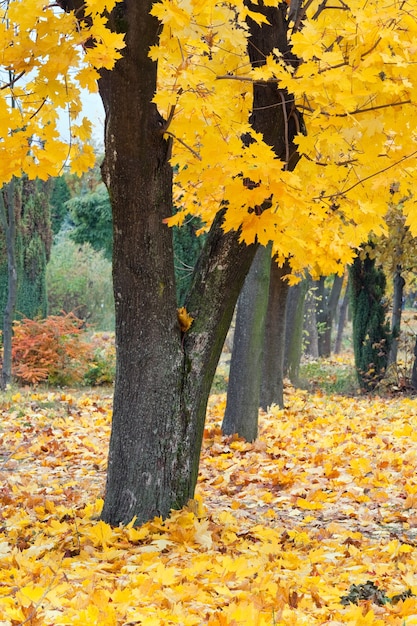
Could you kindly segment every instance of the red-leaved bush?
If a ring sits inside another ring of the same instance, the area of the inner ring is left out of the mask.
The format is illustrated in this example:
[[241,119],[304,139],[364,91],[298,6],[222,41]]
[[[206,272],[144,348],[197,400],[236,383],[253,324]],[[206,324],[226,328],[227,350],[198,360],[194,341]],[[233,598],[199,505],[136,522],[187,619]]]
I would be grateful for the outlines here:
[[87,340],[82,320],[70,313],[65,315],[49,316],[44,319],[24,319],[14,323],[14,332],[12,344],[12,371],[15,378],[24,383],[35,384],[41,382],[47,382],[53,385],[69,385],[76,384],[82,381],[92,359],[92,346]]

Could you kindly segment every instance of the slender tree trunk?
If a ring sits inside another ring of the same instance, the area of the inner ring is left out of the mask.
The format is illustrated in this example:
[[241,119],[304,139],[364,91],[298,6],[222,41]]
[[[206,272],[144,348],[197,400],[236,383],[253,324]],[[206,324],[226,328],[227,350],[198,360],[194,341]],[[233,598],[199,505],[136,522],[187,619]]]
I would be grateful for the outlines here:
[[309,279],[304,279],[299,284],[295,285],[289,289],[286,317],[286,333],[285,344],[284,371],[288,376],[292,384],[299,385],[299,374],[302,351],[304,310],[305,299],[309,286]]
[[318,305],[317,298],[317,288],[313,282],[312,288],[309,289],[307,293],[305,302],[304,323],[305,338],[304,341],[304,353],[316,359],[319,357],[318,338],[317,315],[317,309]]
[[345,325],[346,317],[349,301],[349,291],[350,293],[349,277],[346,286],[344,295],[340,307],[338,320],[336,337],[334,351],[335,354],[340,354],[342,346],[343,333]]
[[414,346],[414,350],[413,355],[414,353],[414,358],[412,370],[410,383],[414,390],[417,390],[417,336],[415,342]]
[[403,296],[405,281],[401,273],[402,269],[400,265],[397,265],[394,275],[393,284],[393,303],[391,323],[392,340],[388,357],[388,366],[397,362],[398,346],[401,324],[403,301]]
[[289,267],[287,263],[280,267],[273,258],[271,265],[268,306],[266,316],[263,355],[263,364],[261,385],[260,406],[265,410],[273,404],[284,407],[283,389],[284,369],[284,354],[285,338],[287,297],[289,289],[289,283],[282,277],[289,273]]
[[318,288],[317,296],[319,300],[317,310],[318,336],[319,357],[328,357],[331,353],[331,338],[333,323],[335,317],[343,283],[343,276],[335,275],[332,284],[331,290],[326,289],[325,282],[325,278],[321,277],[317,284]]
[[17,275],[15,245],[16,230],[15,215],[14,179],[0,190],[0,214],[2,226],[5,233],[7,256],[8,275],[7,294],[7,300],[3,315],[3,357],[0,387],[4,390],[11,381],[12,369],[12,346],[13,322],[17,291]]
[[258,426],[258,417],[262,368],[262,353],[269,288],[269,283],[271,263],[271,250],[270,246],[259,248],[244,284],[238,302],[232,354],[229,377],[226,408],[222,428],[224,434],[237,434],[248,441],[253,441],[257,438]]
[[224,234],[221,227],[222,214],[214,223],[195,271],[193,282],[186,306],[194,321],[189,331],[183,336],[177,320],[172,233],[161,221],[172,213],[172,172],[168,161],[170,144],[163,136],[163,121],[152,101],[156,87],[156,65],[148,57],[149,47],[157,43],[159,23],[148,14],[153,3],[149,1],[125,2],[112,16],[113,27],[117,29],[122,11],[123,24],[128,24],[125,49],[113,72],[103,72],[99,87],[106,113],[105,159],[102,172],[112,201],[114,231],[113,272],[116,318],[116,340],[117,362],[106,494],[102,518],[112,525],[129,522],[134,516],[139,524],[158,515],[167,516],[171,509],[183,506],[193,494],[196,482],[207,401],[213,377],[237,298],[257,247],[239,244],[239,232]]

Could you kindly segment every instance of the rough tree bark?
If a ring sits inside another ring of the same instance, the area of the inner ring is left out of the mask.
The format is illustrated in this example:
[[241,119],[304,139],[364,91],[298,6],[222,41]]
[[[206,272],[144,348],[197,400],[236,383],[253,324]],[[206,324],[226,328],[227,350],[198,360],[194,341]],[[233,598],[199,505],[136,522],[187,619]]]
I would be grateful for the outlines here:
[[318,334],[318,348],[320,357],[328,357],[331,353],[331,337],[333,324],[336,314],[337,306],[340,296],[343,283],[343,276],[335,275],[333,281],[331,289],[327,289],[325,283],[325,277],[321,277],[317,284],[317,312]]
[[284,373],[287,374],[292,384],[296,386],[299,384],[299,378],[300,364],[302,353],[304,312],[305,300],[308,291],[310,279],[306,278],[299,283],[293,286],[289,289],[287,302],[286,317],[285,351],[284,358]]
[[248,441],[254,441],[258,433],[258,415],[260,399],[260,391],[262,371],[262,358],[265,323],[268,304],[269,285],[271,262],[271,251],[269,246],[259,248],[239,296],[227,393],[227,402],[222,427],[223,433],[227,435],[236,434]]
[[342,301],[340,306],[337,326],[337,330],[335,342],[334,353],[337,354],[341,353],[342,345],[343,333],[345,325],[346,317],[349,301],[350,285],[348,277]]
[[405,280],[402,275],[402,267],[397,264],[395,271],[393,281],[393,302],[391,322],[391,329],[392,337],[390,349],[388,357],[388,366],[397,363],[398,345],[399,338],[401,327],[401,323],[403,304],[403,297],[405,282]]
[[269,296],[265,327],[265,331],[263,351],[263,363],[260,398],[260,406],[265,410],[273,404],[277,404],[282,409],[284,405],[283,391],[284,365],[284,355],[286,320],[286,308],[289,283],[282,278],[289,273],[289,267],[287,263],[281,267],[272,259],[270,274]]
[[303,352],[307,355],[315,359],[319,358],[318,338],[317,315],[317,310],[318,306],[317,299],[317,288],[313,282],[313,286],[308,291],[305,299],[304,322],[304,329]]
[[7,299],[5,308],[3,314],[3,332],[2,336],[3,350],[2,368],[0,382],[0,388],[4,390],[11,381],[12,371],[12,346],[13,324],[14,313],[17,293],[17,274],[15,245],[16,233],[16,228],[14,179],[11,181],[0,190],[0,216],[1,224],[5,234],[7,261],[8,272],[7,289]]
[[194,494],[207,401],[214,373],[239,292],[257,247],[240,245],[238,233],[223,234],[221,213],[216,220],[196,268],[192,287],[186,303],[188,311],[195,319],[190,330],[183,337],[177,319],[173,256],[172,233],[162,222],[172,211],[172,172],[168,161],[170,145],[163,137],[164,122],[152,101],[156,87],[156,65],[148,57],[149,47],[157,43],[159,22],[148,14],[153,2],[129,0],[117,6],[111,17],[112,28],[126,30],[126,47],[114,70],[102,74],[99,87],[106,114],[104,176],[112,204],[114,230],[113,271],[116,318],[116,339],[117,359],[112,428],[103,519],[113,525],[129,522],[135,515],[138,524],[158,515],[167,516],[172,508],[181,507]]

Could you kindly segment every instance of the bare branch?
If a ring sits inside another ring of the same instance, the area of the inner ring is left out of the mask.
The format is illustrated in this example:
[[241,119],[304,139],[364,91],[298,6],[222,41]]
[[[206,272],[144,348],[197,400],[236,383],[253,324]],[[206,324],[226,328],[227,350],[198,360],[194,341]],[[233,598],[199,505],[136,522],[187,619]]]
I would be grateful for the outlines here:
[[313,198],[315,200],[334,199],[338,197],[344,196],[352,190],[358,186],[371,179],[393,168],[407,160],[417,155],[417,150],[405,156],[399,160],[380,170],[358,181],[343,191],[332,194],[325,195]]
[[171,132],[167,130],[164,130],[164,134],[166,134],[173,138],[181,144],[193,154],[198,160],[202,161],[202,157],[192,148],[188,145],[181,139]]

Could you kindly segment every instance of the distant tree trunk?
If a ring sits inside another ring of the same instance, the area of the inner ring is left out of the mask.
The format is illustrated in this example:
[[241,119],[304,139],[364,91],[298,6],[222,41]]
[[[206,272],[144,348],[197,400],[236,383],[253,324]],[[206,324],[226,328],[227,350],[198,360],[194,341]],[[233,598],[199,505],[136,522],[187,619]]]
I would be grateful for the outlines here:
[[344,295],[339,309],[339,313],[334,351],[335,354],[340,354],[342,346],[343,333],[345,325],[346,317],[349,301],[350,286],[348,277]]
[[417,390],[417,336],[415,341],[414,348],[414,359],[410,383],[414,390]]
[[24,316],[32,319],[36,317],[43,317],[47,316],[46,266],[50,256],[53,235],[51,225],[49,200],[50,186],[47,182],[39,180],[29,180],[24,176],[19,182],[21,193],[21,204],[20,217],[16,235],[16,250],[18,266],[18,278],[16,312],[19,316]]
[[271,267],[268,305],[265,324],[265,331],[263,351],[263,362],[260,401],[260,407],[265,410],[273,404],[284,407],[283,389],[285,337],[287,296],[289,289],[289,283],[282,277],[289,273],[289,267],[287,263],[280,267],[272,258]]
[[[30,180],[24,176],[13,180],[13,188],[15,212],[14,217],[14,263],[16,275],[16,290],[14,307],[14,318],[26,317],[30,318],[45,317],[47,313],[46,275],[46,266],[49,258],[52,241],[52,233],[50,216],[49,195],[49,182],[38,180]],[[6,306],[8,285],[10,280],[10,275],[7,262],[0,263],[0,324],[3,323],[3,312]],[[0,241],[0,249],[8,246],[6,231],[2,219]],[[0,256],[0,260],[7,259],[5,254]]]
[[289,289],[286,316],[286,334],[284,364],[284,371],[288,376],[292,384],[299,385],[299,374],[302,351],[304,311],[305,299],[309,286],[309,279],[307,278],[302,280],[299,284],[295,285]]
[[[259,272],[259,276],[268,274],[268,280],[256,279],[245,284],[245,292],[239,301],[231,363],[226,411],[222,427],[225,433],[236,433],[249,440],[256,438],[258,427],[258,416],[262,367],[262,356],[266,307],[268,302],[270,262],[264,259],[265,266]],[[283,98],[276,85],[272,84],[254,85],[253,113],[250,120],[253,128],[264,136],[264,141],[270,145],[278,157],[286,162],[286,167],[293,170],[298,158],[293,140],[301,125],[294,123],[293,116],[299,114],[295,108],[292,96],[286,93],[284,101],[285,115],[277,115],[277,109],[282,108]],[[268,26],[259,26],[249,20],[252,35],[249,41],[248,52],[252,63],[256,68],[265,64],[265,59],[276,48],[289,55],[285,29],[285,6],[279,4],[277,8],[249,3],[251,10],[264,14],[268,21]],[[261,206],[253,207],[259,212],[270,208],[269,200],[265,200]],[[259,289],[265,289],[264,294],[260,293]],[[247,295],[250,289],[254,295]],[[246,140],[251,144],[251,137]]]
[[319,358],[318,339],[317,316],[318,301],[317,303],[317,289],[314,284],[308,291],[306,295],[304,318],[304,329],[305,333],[304,348],[304,353],[314,358]]
[[271,250],[270,246],[259,248],[240,294],[238,302],[232,354],[229,377],[226,408],[222,426],[223,434],[236,434],[248,441],[253,441],[257,438],[258,426],[258,417],[262,368],[262,354],[266,314],[268,303],[269,284],[271,261]]
[[335,275],[333,281],[331,289],[326,288],[325,281],[325,277],[321,277],[317,283],[318,288],[317,295],[318,300],[317,313],[318,335],[318,348],[320,357],[329,357],[331,353],[331,338],[333,323],[335,317],[343,283],[343,276]]
[[353,342],[356,368],[360,385],[363,390],[370,391],[374,389],[384,376],[387,366],[391,337],[386,319],[386,313],[384,301],[386,280],[382,270],[375,265],[375,260],[367,256],[363,259],[356,257],[350,268],[352,312],[353,332]]
[[16,230],[15,201],[14,178],[11,182],[4,186],[0,193],[0,214],[1,222],[5,235],[8,273],[7,292],[7,296],[6,305],[3,314],[3,356],[0,386],[3,391],[11,381],[12,369],[12,341],[14,313],[17,291],[17,276],[15,246]]
[[405,281],[401,273],[402,269],[400,265],[397,265],[394,275],[393,284],[393,303],[391,323],[392,340],[388,358],[388,366],[397,362],[398,346],[401,324],[403,300],[403,296]]

